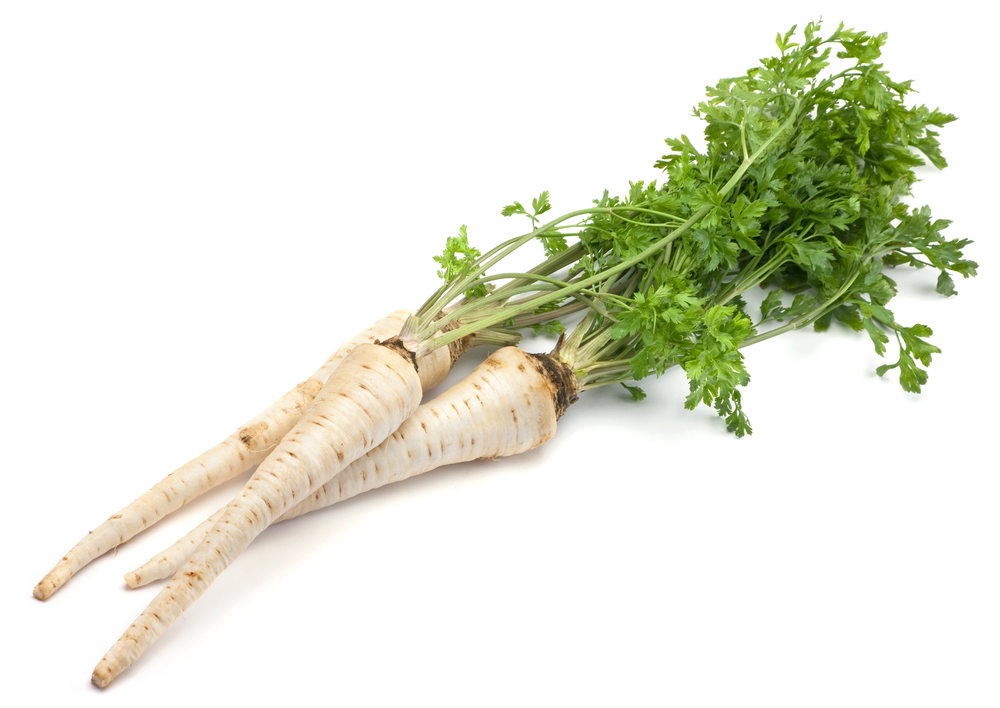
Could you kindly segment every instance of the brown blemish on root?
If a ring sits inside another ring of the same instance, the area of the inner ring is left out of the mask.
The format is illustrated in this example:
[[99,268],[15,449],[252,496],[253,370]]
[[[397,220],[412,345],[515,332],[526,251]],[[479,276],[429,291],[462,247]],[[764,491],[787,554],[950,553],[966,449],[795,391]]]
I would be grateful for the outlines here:
[[490,355],[484,362],[484,364],[494,369],[499,370],[505,368],[506,364],[502,361]]
[[556,411],[557,418],[561,417],[572,403],[578,400],[579,386],[579,381],[567,365],[551,355],[528,353],[527,356],[531,358],[536,369],[551,386],[551,392]]
[[241,428],[238,432],[238,436],[240,440],[246,448],[252,451],[258,451],[260,444],[264,442],[264,432],[270,428],[268,421],[261,421],[252,425]]
[[396,353],[402,358],[408,362],[413,366],[414,371],[419,371],[415,353],[406,348],[398,336],[384,341],[375,340],[373,344],[385,347]]

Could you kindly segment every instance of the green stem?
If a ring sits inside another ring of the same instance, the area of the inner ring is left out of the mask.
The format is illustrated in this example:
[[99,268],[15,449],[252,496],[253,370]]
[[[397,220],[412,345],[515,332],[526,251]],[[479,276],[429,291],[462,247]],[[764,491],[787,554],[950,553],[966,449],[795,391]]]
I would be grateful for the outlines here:
[[[671,232],[638,254],[600,273],[580,281],[570,286],[541,297],[534,303],[535,307],[559,300],[597,284],[642,262],[688,231],[708,213],[710,206],[704,206]],[[441,336],[419,337],[419,356],[470,334],[480,328],[495,325],[516,314],[525,311],[526,307],[514,305],[503,313],[486,316],[479,320],[455,329]],[[798,117],[799,103],[797,99],[789,116],[748,159],[743,162],[720,190],[720,196],[725,197],[737,186],[749,168],[770,146],[773,142],[791,126]],[[613,208],[597,208],[573,212],[550,223],[555,224],[585,214],[613,212]],[[540,228],[546,229],[547,225]]]

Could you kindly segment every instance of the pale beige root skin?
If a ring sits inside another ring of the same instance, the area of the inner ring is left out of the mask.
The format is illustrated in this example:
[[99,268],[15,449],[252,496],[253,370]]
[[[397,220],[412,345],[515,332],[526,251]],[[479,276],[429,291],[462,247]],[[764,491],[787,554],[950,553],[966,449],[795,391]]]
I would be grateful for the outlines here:
[[[311,377],[294,388],[219,444],[176,470],[91,532],[72,548],[32,590],[35,597],[43,601],[64,584],[80,569],[96,558],[119,545],[211,488],[261,463],[299,419],[331,374],[351,351],[361,344],[388,339],[397,335],[411,310],[398,310],[344,343]],[[421,382],[427,391],[444,380],[451,368],[451,357],[446,349],[440,349],[419,360]]]
[[167,549],[151,558],[143,565],[128,573],[124,577],[126,583],[129,587],[134,589],[155,581],[172,576],[188,559],[211,529],[222,517],[226,507],[222,507],[198,525]]
[[327,482],[342,469],[390,435],[418,407],[423,389],[413,363],[385,346],[359,345],[336,369],[306,414],[254,473],[242,492],[233,500],[188,561],[99,662],[92,675],[93,684],[104,687],[129,665],[157,638],[272,521]]
[[[380,445],[352,463],[318,490],[283,514],[277,521],[286,520],[330,505],[369,490],[427,472],[441,466],[479,459],[508,456],[529,450],[551,439],[556,432],[557,418],[552,381],[538,370],[536,360],[516,347],[507,347],[497,351],[454,387],[422,406]],[[168,549],[124,577],[132,588],[173,575],[183,564],[221,514],[221,509]]]

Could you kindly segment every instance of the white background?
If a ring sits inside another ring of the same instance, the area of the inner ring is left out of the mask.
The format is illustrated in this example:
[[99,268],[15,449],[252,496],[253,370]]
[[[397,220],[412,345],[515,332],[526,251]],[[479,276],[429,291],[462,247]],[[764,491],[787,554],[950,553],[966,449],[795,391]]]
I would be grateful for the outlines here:
[[[344,705],[995,706],[1000,704],[1000,522],[995,440],[996,141],[995,8],[840,1],[833,3],[370,3],[7,3],[0,18],[0,234],[2,238],[2,425],[4,446],[1,694],[41,705],[293,704],[309,699]],[[556,440],[516,459],[462,465],[372,493],[267,531],[141,659],[104,692],[89,685],[91,668],[158,590],[128,591],[120,577],[230,498],[238,487],[229,484],[88,567],[45,604],[31,598],[31,587],[77,539],[174,468],[218,441],[312,371],[343,339],[394,308],[417,306],[435,286],[433,255],[464,222],[474,243],[489,247],[525,226],[498,216],[502,205],[550,189],[557,212],[570,211],[633,180],[655,178],[663,138],[700,130],[689,112],[705,87],[774,53],[774,33],[819,17],[890,35],[884,63],[896,79],[915,78],[920,100],[961,116],[941,137],[951,168],[922,171],[915,199],[955,222],[950,234],[977,240],[967,254],[983,263],[979,279],[959,282],[958,298],[937,297],[930,272],[902,277],[896,317],[930,324],[941,349],[919,398],[872,374],[879,362],[864,334],[798,332],[747,350],[753,380],[744,397],[756,434],[736,441],[709,410],[683,411],[684,381],[675,373],[649,385],[650,400],[634,405],[618,389],[591,393],[565,415]]]

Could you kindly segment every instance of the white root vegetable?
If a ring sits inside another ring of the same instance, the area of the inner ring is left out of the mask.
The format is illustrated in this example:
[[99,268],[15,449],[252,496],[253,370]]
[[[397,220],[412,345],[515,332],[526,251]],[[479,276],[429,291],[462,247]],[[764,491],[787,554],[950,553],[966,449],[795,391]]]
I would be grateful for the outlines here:
[[[216,446],[177,469],[88,534],[62,558],[34,588],[33,595],[40,600],[47,599],[85,565],[124,542],[206,491],[261,463],[295,424],[334,371],[351,351],[361,344],[388,339],[398,334],[410,310],[399,310],[378,321],[371,327],[348,340],[308,379],[299,384]],[[421,358],[419,372],[422,385],[427,391],[439,384],[450,370],[456,349],[443,348]]]
[[137,659],[174,620],[197,599],[233,560],[272,522],[299,501],[307,497],[354,460],[388,437],[419,405],[423,389],[412,358],[399,347],[364,344],[357,347],[336,368],[308,411],[257,469],[242,492],[232,502],[187,563],[178,572],[96,666],[91,680],[103,688]]
[[[495,352],[460,382],[431,401],[422,405],[390,436],[377,447],[352,463],[319,489],[280,516],[277,521],[287,520],[333,504],[369,490],[427,472],[441,466],[479,459],[509,456],[532,449],[551,439],[555,433],[560,410],[557,386],[539,358],[514,347],[506,347]],[[222,508],[172,546],[126,576],[126,582],[133,588],[173,575],[187,560],[224,512]]]

